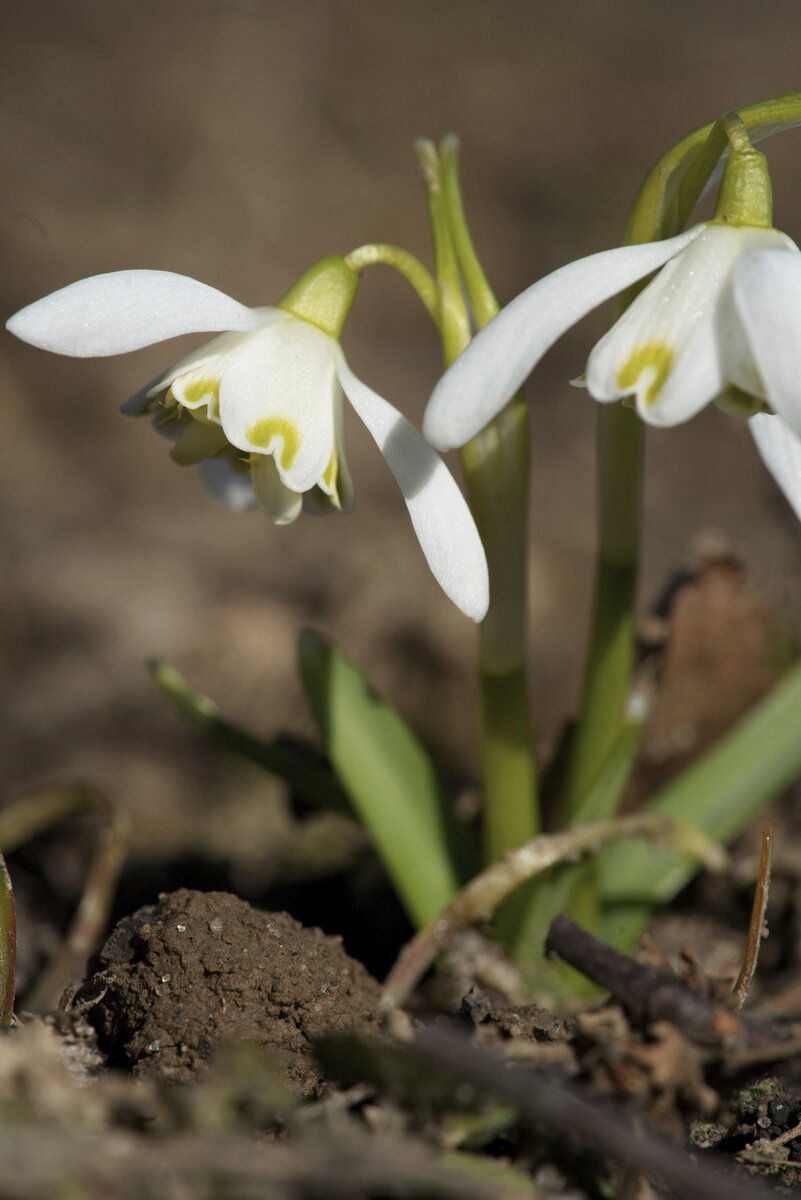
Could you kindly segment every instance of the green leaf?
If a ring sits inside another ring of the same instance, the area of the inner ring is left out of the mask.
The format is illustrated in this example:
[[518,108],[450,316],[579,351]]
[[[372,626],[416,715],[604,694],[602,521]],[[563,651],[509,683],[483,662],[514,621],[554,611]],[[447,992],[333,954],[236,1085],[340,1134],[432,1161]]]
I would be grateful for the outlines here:
[[[720,842],[730,842],[760,812],[801,775],[801,665],[796,665],[782,681],[709,751],[678,778],[659,791],[644,808],[688,822]],[[666,849],[657,849],[638,839],[632,842],[621,842],[605,848],[599,858],[601,892],[607,912],[602,932],[617,946],[630,944],[648,924],[651,909],[669,901],[698,870],[691,859]]]
[[158,660],[152,660],[147,666],[157,686],[195,726],[224,746],[284,780],[296,795],[314,806],[350,812],[350,805],[330,767],[310,746],[285,738],[265,740],[225,718],[211,699],[192,689],[184,678],[170,666]]
[[379,698],[361,672],[337,648],[313,631],[304,631],[299,640],[299,654],[302,679],[327,752],[360,820],[369,832],[390,877],[412,921],[419,928],[435,917],[459,889],[463,872],[471,866],[471,845],[445,796],[429,755],[396,711]]
[[[554,917],[565,911],[588,928],[594,929],[599,906],[596,860],[560,864],[537,879],[525,917],[512,948],[514,957],[532,988],[539,984],[559,993],[575,994],[579,976],[570,968],[543,960],[543,949],[547,932]],[[644,714],[638,711],[629,715],[595,778],[578,804],[570,826],[579,826],[612,817],[618,809],[633,768],[642,737]]]

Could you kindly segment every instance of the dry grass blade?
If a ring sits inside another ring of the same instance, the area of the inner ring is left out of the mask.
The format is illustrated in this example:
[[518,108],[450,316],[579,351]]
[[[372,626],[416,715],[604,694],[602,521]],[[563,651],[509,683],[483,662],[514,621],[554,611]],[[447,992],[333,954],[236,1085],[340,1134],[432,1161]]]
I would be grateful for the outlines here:
[[16,912],[12,885],[5,861],[0,854],[0,1026],[8,1026],[13,1023],[16,971]]
[[69,787],[43,789],[25,795],[0,811],[0,848],[9,851],[58,821],[86,813],[99,815],[103,824],[77,909],[60,952],[46,969],[27,999],[29,1011],[45,1011],[55,1008],[66,986],[81,975],[87,959],[99,942],[108,920],[116,888],[129,840],[127,821],[103,793],[88,785],[74,785]]
[[404,948],[386,981],[382,1004],[385,1010],[402,1005],[435,957],[444,947],[453,934],[475,921],[488,916],[522,883],[559,863],[571,860],[585,852],[595,852],[608,841],[623,836],[645,836],[668,839],[685,853],[695,857],[711,870],[723,870],[728,861],[725,851],[716,843],[683,822],[655,813],[639,813],[634,815],[596,822],[556,833],[542,834],[520,848],[513,850],[475,876],[457,895],[451,903]]
[[732,1006],[738,1011],[742,1008],[747,998],[756,968],[762,939],[765,933],[765,918],[769,895],[773,840],[773,826],[768,822],[763,833],[759,871],[749,926],[747,942],[742,967],[732,992]]

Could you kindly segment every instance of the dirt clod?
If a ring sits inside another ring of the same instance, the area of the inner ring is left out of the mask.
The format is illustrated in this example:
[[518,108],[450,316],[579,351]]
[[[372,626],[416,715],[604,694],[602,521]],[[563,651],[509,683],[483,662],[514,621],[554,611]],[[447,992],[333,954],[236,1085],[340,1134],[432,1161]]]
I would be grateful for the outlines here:
[[294,1090],[308,1096],[319,1090],[320,1076],[311,1056],[310,1039],[322,1033],[365,1028],[375,1025],[380,987],[359,963],[346,954],[339,939],[301,925],[286,913],[263,913],[228,893],[202,893],[183,889],[165,896],[120,922],[100,953],[101,970],[88,979],[71,1003],[98,1029],[100,1043],[111,1063],[126,1065],[137,1075],[156,1075],[179,1081],[190,1080],[205,1072],[219,1042],[247,1039],[268,1046],[282,1059],[284,1079]]

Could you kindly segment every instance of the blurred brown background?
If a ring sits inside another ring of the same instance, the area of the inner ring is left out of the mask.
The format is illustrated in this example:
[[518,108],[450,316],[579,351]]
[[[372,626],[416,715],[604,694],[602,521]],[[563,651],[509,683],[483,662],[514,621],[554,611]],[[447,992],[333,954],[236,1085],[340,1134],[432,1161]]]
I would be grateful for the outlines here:
[[[466,198],[478,245],[501,300],[562,262],[618,243],[635,189],[657,155],[687,130],[731,107],[801,87],[801,8],[797,0],[674,0],[669,6],[640,0],[494,0],[176,0],[33,0],[6,8],[1,41],[3,314],[77,278],[118,268],[154,267],[192,274],[252,305],[274,301],[316,258],[373,240],[393,240],[428,259],[426,222],[410,143],[416,135],[461,134]],[[142,665],[148,655],[163,655],[229,711],[262,731],[310,729],[294,672],[294,638],[304,623],[322,628],[361,664],[452,764],[473,765],[472,626],[445,601],[428,574],[389,472],[355,419],[348,429],[358,505],[354,515],[274,529],[259,515],[232,516],[204,495],[194,474],[175,467],[147,423],[121,418],[117,405],[185,349],[175,342],[124,358],[84,361],[51,357],[4,336],[1,346],[3,437],[0,449],[3,795],[35,780],[79,773],[107,784],[137,815],[136,842],[157,841],[163,853],[193,837],[197,816],[237,782],[237,803],[262,783],[207,754],[153,689]],[[565,381],[578,374],[605,315],[597,313],[555,347],[529,387],[533,410],[532,614],[536,730],[547,737],[574,702],[588,603],[593,525],[592,404]],[[758,461],[746,430],[710,411],[682,429],[650,436],[644,602],[654,598],[699,528],[719,528],[745,553],[765,587],[790,609],[798,603],[799,529]],[[437,346],[418,303],[397,276],[368,271],[343,341],[356,372],[417,420],[439,371]],[[801,131],[766,143],[774,177],[777,225],[801,239]],[[258,799],[243,827],[258,837]]]

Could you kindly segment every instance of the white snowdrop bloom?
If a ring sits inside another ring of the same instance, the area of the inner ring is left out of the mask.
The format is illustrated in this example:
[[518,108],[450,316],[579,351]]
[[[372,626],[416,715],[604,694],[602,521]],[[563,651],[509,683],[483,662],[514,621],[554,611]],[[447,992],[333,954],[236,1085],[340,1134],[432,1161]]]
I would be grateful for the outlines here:
[[592,309],[658,268],[662,268],[590,354],[585,385],[594,398],[605,403],[633,395],[639,415],[651,425],[672,425],[687,420],[712,400],[732,398],[753,413],[766,405],[801,435],[801,255],[789,237],[772,228],[730,225],[713,221],[701,224],[670,240],[609,250],[572,263],[535,283],[509,304],[475,338],[437,384],[426,411],[423,429],[428,440],[441,451],[465,444],[502,409],[549,347],[571,326]]
[[408,420],[354,375],[337,340],[359,279],[341,258],[334,256],[311,267],[276,307],[248,308],[213,288],[185,276],[148,270],[114,272],[79,281],[21,310],[6,323],[9,330],[23,340],[53,352],[75,356],[109,355],[131,351],[186,332],[224,331],[179,361],[126,405],[127,412],[152,412],[159,428],[174,440],[172,455],[181,464],[199,464],[208,486],[237,510],[247,507],[253,498],[276,524],[294,521],[303,506],[316,511],[350,508],[354,495],[344,456],[343,395],[348,400],[378,445],[401,490],[418,539],[434,576],[454,603],[476,622],[484,618],[488,604],[488,578],[484,551],[466,501],[447,468]]

